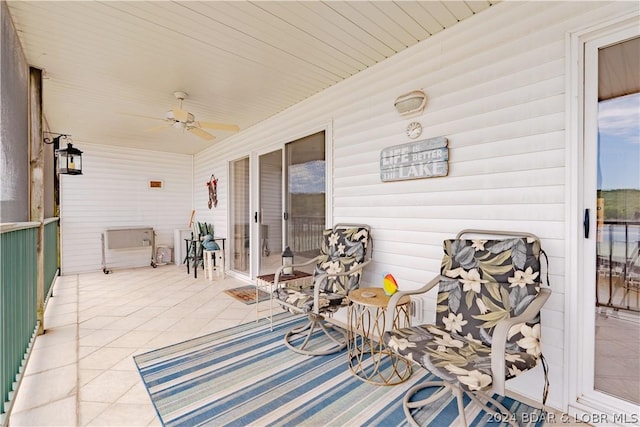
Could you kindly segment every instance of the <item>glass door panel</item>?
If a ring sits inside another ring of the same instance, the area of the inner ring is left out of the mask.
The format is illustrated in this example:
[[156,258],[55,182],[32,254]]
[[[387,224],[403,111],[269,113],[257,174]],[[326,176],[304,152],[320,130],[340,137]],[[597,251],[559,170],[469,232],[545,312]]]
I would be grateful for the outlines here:
[[271,274],[281,265],[281,257],[283,250],[283,189],[283,172],[282,149],[259,156],[259,217],[260,225],[258,230],[260,247],[258,275]]
[[[325,181],[326,172],[325,153],[325,132],[323,131],[286,144],[285,152],[286,156],[286,209],[285,214],[286,222],[286,239],[285,246],[289,246],[294,253],[296,263],[310,259],[319,254],[322,236],[322,232],[325,227],[326,198]],[[312,266],[307,270],[312,271]]]
[[245,158],[231,162],[230,167],[230,216],[231,228],[230,251],[231,256],[230,265],[232,270],[243,273],[248,274],[250,266],[250,213],[249,180],[250,176],[249,171],[249,158]]
[[[625,76],[629,72],[628,61],[640,62],[640,39],[636,38],[600,50],[598,54],[599,64],[599,82],[596,210],[597,214],[595,298],[596,304],[594,372],[594,389],[633,403],[640,404],[640,359],[637,354],[640,347],[640,167],[640,95],[637,84],[638,76]],[[606,75],[615,76],[615,80],[609,81]],[[631,86],[620,85],[625,81],[630,82]]]

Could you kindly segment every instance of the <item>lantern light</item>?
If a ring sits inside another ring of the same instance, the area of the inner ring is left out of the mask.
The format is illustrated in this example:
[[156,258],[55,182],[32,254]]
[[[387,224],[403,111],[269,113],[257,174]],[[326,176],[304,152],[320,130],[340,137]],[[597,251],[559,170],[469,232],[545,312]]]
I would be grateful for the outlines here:
[[285,250],[282,254],[282,265],[283,267],[282,272],[282,276],[293,276],[293,264],[294,254],[290,249],[288,245]]
[[[64,134],[60,134],[49,132],[43,132],[48,134],[57,135],[54,137],[44,137],[44,144],[53,144],[54,148],[54,163],[56,171],[56,176],[60,174],[75,175],[82,175],[82,151],[73,147],[71,143],[72,141],[70,135]],[[60,149],[60,140],[65,140],[67,143],[67,148]]]
[[78,175],[82,175],[82,151],[73,147],[71,143],[68,143],[66,149],[58,149],[56,153],[58,160],[58,172],[61,174]]

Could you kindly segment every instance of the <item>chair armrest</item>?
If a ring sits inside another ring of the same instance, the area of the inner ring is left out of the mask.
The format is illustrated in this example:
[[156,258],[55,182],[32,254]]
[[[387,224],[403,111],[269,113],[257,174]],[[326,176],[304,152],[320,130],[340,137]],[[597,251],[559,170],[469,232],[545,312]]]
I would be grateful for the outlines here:
[[513,325],[533,320],[537,315],[551,294],[550,288],[541,288],[538,294],[524,311],[518,316],[499,321],[496,325],[492,336],[491,355],[491,368],[493,380],[492,385],[492,391],[504,396],[505,378],[505,356],[507,337],[508,332]]
[[[359,264],[354,268],[348,271],[341,272],[337,273],[324,273],[315,277],[314,284],[314,312],[319,315],[319,304],[320,284],[323,282],[324,278],[346,276],[363,271],[364,267],[370,264],[372,260],[368,260],[360,264]],[[348,289],[347,292],[348,295]]]
[[[319,303],[320,285],[324,278],[346,276],[362,271],[362,270],[373,261],[369,259],[348,271],[336,273],[325,273],[315,276],[313,281],[314,293],[314,313],[319,314]],[[277,289],[280,276],[284,267],[282,266],[278,268],[275,274],[274,281],[274,289]],[[304,263],[298,264],[294,264],[293,267],[303,266],[319,262],[317,261],[324,256],[320,255]]]
[[[399,291],[395,293],[391,296],[390,300],[387,306],[387,313],[395,313],[396,307],[399,301],[403,296],[408,295],[413,295],[425,293],[429,291],[437,285],[439,284],[443,277],[442,275],[438,275],[432,279],[426,284],[422,287],[418,289],[406,291]],[[384,331],[389,331],[393,329],[394,315],[387,315],[384,328]]]
[[[294,270],[295,268],[296,267],[300,267],[312,264],[313,263],[317,263],[317,261],[321,258],[321,254],[303,263],[295,264],[291,266]],[[276,271],[275,273],[274,280],[274,289],[277,289],[278,287],[279,278],[282,273],[284,266],[280,266]]]

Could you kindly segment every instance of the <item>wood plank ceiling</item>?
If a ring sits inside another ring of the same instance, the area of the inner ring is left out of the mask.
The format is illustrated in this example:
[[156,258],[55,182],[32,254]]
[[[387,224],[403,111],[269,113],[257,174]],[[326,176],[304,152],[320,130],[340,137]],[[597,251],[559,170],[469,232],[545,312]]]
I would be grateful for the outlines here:
[[[166,124],[162,121],[168,109],[178,105],[173,91],[188,92],[183,108],[195,115],[196,120],[237,124],[243,130],[491,6],[495,1],[209,1],[202,2],[184,1],[74,1],[62,2],[8,1],[7,5],[30,65],[44,69],[44,110],[51,131],[71,134],[74,141],[116,145],[170,152],[193,154],[210,146],[211,142],[177,129],[147,130]],[[225,131],[208,130],[219,141],[231,134]]]

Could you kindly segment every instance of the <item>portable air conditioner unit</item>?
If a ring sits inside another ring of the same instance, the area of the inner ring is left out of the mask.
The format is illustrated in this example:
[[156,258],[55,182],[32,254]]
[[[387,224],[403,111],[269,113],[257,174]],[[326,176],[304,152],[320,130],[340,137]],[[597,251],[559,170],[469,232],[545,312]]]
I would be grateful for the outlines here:
[[156,252],[156,263],[159,265],[164,265],[172,262],[172,248],[165,246],[158,246]]

